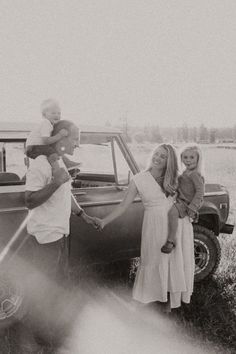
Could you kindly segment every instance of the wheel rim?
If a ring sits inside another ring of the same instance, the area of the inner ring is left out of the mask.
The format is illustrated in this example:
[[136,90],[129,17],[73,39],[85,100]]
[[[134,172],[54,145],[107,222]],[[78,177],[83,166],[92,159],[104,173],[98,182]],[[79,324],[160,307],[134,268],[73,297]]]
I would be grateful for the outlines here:
[[8,280],[2,277],[0,279],[0,323],[5,320],[13,316],[19,309],[22,303],[23,297],[23,295],[21,289],[11,285]]
[[205,270],[209,262],[210,256],[209,250],[208,249],[205,244],[205,243],[200,240],[195,240],[194,242],[194,246],[195,264],[195,274],[198,274]]

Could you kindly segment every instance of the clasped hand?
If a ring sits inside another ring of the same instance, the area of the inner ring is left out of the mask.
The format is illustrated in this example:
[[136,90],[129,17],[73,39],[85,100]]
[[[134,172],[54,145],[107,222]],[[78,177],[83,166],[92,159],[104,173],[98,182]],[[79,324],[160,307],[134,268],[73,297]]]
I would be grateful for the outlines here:
[[103,220],[104,219],[97,218],[99,217],[94,217],[94,219],[96,226],[95,228],[99,231],[102,231],[105,226],[105,224]]

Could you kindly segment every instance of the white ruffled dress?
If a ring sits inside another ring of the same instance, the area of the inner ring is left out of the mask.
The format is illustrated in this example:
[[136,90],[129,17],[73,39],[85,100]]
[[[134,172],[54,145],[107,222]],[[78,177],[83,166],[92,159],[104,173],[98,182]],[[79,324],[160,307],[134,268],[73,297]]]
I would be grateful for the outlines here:
[[133,292],[133,298],[139,302],[146,303],[157,301],[166,302],[168,298],[168,292],[170,295],[170,304],[172,309],[180,306],[182,302],[189,303],[193,291],[194,271],[194,251],[193,232],[192,225],[187,217],[179,220],[176,238],[176,246],[170,254],[165,254],[161,252],[161,247],[166,243],[168,228],[168,211],[174,203],[171,197],[167,198],[158,184],[149,171],[143,171],[134,176],[133,178],[144,206],[144,215],[142,228],[141,251],[141,258],[139,267],[137,271]]

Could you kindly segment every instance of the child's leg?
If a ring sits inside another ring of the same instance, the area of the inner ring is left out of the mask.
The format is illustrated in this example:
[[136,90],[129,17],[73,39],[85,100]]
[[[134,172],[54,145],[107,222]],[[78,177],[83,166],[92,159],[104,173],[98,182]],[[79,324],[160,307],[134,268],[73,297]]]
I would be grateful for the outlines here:
[[171,242],[175,243],[176,239],[176,235],[178,224],[179,213],[177,208],[174,203],[173,205],[169,211],[168,214],[168,235],[167,240],[171,241]]
[[167,240],[165,244],[160,250],[164,253],[169,253],[175,248],[176,240],[176,236],[178,225],[178,219],[187,216],[187,207],[185,203],[181,200],[177,200],[173,205],[169,211],[168,214],[168,235]]
[[60,168],[58,161],[58,155],[52,147],[48,145],[31,145],[33,146],[28,146],[26,149],[26,155],[30,158],[34,159],[39,156],[42,155],[46,156],[49,162],[52,167],[53,172],[54,171]]
[[53,153],[48,156],[47,157],[48,161],[50,164],[52,168],[52,174],[57,170],[60,168],[59,162],[58,161],[59,157],[57,153],[53,152],[55,153]]
[[176,207],[174,203],[173,205],[169,211],[168,214],[168,235],[166,243],[162,246],[161,251],[161,252],[166,253],[171,253],[175,246],[177,228],[178,226],[178,221],[179,215],[177,207]]
[[42,155],[47,156],[47,157],[56,152],[54,150],[51,146],[47,145],[31,145],[26,148],[26,155],[30,158],[34,159],[39,156]]

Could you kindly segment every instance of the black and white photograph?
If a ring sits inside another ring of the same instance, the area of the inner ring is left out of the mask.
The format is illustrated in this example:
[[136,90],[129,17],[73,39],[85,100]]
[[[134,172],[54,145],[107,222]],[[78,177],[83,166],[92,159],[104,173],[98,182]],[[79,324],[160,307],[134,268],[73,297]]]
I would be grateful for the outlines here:
[[0,354],[236,354],[236,69],[236,2],[232,0],[28,0],[0,0],[0,254]]

